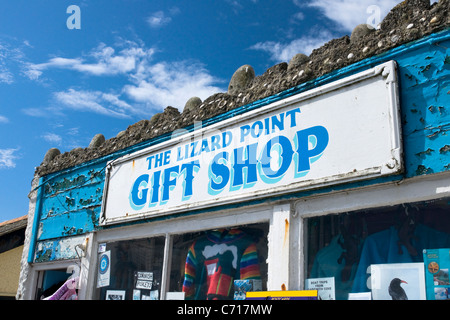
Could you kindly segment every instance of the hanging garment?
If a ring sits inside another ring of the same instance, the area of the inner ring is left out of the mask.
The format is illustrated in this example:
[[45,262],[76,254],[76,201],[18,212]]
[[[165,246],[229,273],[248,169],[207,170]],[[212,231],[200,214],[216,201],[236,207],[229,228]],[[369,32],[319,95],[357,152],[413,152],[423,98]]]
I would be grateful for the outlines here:
[[77,300],[78,298],[76,290],[76,286],[78,282],[78,277],[70,279],[68,279],[55,293],[48,297],[44,298],[44,300]]
[[398,230],[394,227],[371,235],[366,238],[361,254],[360,260],[353,284],[352,292],[356,293],[361,292],[369,292],[370,290],[367,285],[367,280],[370,275],[367,272],[368,267],[373,264],[422,262],[423,261],[422,249],[429,249],[444,248],[450,246],[450,235],[430,228],[419,223],[415,228],[414,232],[414,236],[411,241],[414,247],[419,254],[413,257],[403,245],[399,251],[399,246],[400,240],[398,234]]
[[185,273],[183,285],[183,289],[186,299],[206,300],[225,299],[230,298],[233,286],[234,279],[260,279],[260,272],[256,245],[251,237],[239,229],[226,230],[225,229],[211,231],[205,236],[198,239],[189,248],[185,265]]
[[329,245],[323,248],[316,254],[310,274],[310,278],[319,278],[334,277],[335,283],[335,296],[337,300],[348,299],[348,293],[351,292],[354,277],[356,269],[356,264],[352,266],[350,273],[347,279],[342,276],[345,266],[345,261],[338,262],[344,251],[340,243],[342,240],[342,235],[338,235],[331,240]]

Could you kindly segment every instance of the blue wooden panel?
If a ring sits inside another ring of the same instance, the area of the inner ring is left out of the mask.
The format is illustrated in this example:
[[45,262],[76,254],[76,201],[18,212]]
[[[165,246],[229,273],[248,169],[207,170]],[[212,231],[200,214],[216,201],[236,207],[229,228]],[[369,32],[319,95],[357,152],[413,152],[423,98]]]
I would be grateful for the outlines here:
[[450,41],[446,41],[423,47],[399,58],[399,73],[401,85],[401,102],[403,121],[403,132],[406,168],[406,177],[449,170],[450,160],[450,138],[449,134],[450,124],[450,62],[448,52]]
[[93,231],[97,228],[101,208],[103,193],[103,189],[105,178],[105,168],[106,162],[101,162],[93,165],[83,167],[79,169],[64,174],[60,174],[48,178],[42,187],[43,192],[41,202],[41,208],[38,233],[38,241],[42,240],[75,235],[82,234]]
[[34,260],[36,262],[45,262],[58,260],[62,260],[75,259],[79,258],[82,253],[80,249],[77,249],[77,245],[81,245],[85,239],[83,236],[75,237],[68,237],[56,239],[46,240],[37,242],[36,246],[36,250]]

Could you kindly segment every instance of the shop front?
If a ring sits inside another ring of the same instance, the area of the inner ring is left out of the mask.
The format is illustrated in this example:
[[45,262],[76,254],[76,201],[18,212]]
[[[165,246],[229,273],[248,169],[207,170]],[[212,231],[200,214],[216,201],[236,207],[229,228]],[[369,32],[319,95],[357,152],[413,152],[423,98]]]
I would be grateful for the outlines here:
[[175,130],[168,135],[35,179],[31,195],[29,224],[18,294],[19,299],[55,299],[60,297],[93,300],[200,300],[245,299],[245,291],[279,292],[315,292],[315,299],[390,299],[406,297],[411,300],[448,298],[450,257],[450,189],[448,128],[449,118],[448,78],[448,56],[449,32],[445,31],[365,60],[291,90],[287,95],[271,97],[218,116],[207,123],[196,122],[193,127]]

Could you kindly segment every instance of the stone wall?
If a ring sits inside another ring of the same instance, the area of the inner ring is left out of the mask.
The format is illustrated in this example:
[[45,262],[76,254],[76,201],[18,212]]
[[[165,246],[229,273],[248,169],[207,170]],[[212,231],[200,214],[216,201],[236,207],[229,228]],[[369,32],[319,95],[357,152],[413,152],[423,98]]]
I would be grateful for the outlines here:
[[180,128],[184,128],[191,125],[196,121],[202,121],[226,112],[287,90],[367,58],[380,54],[403,44],[411,42],[433,33],[447,29],[450,23],[449,16],[450,0],[441,0],[431,6],[429,0],[406,0],[394,7],[381,23],[379,29],[372,29],[365,25],[357,25],[351,35],[329,41],[321,47],[314,50],[309,56],[298,54],[288,62],[284,62],[271,67],[263,74],[256,77],[252,65],[244,65],[235,72],[230,80],[228,91],[223,93],[217,93],[202,101],[197,96],[188,100],[182,112],[171,106],[166,107],[164,112],[156,114],[149,120],[142,120],[130,126],[113,138],[106,140],[102,134],[96,135],[87,148],[78,148],[61,154],[59,150],[54,148],[49,150],[45,156],[43,162],[36,170],[36,174],[41,176],[68,168],[118,151]]

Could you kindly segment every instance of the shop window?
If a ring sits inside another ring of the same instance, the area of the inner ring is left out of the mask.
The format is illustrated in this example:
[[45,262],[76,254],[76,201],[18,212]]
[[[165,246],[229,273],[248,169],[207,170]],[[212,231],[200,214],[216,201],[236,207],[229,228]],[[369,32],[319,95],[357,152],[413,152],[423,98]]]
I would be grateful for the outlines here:
[[188,300],[224,300],[243,299],[246,290],[266,290],[267,276],[267,248],[268,224],[253,225],[210,230],[201,232],[183,234],[174,236],[173,241],[171,271],[168,298],[172,296]]
[[[406,204],[353,212],[315,217],[306,219],[306,288],[318,288],[322,299],[348,299],[356,296],[373,299],[396,299],[395,289],[402,292],[402,296],[410,299],[438,299],[447,297],[450,286],[448,277],[450,256],[450,198],[432,201]],[[426,254],[438,249],[444,249],[439,261],[427,260],[434,255]],[[441,265],[432,271],[433,263]],[[391,280],[399,278],[397,285]],[[409,282],[401,276],[411,278]]]
[[97,276],[97,288],[95,291],[94,299],[107,300],[160,300],[165,238],[163,237],[154,237],[134,240],[111,242],[99,245],[99,262]]
[[[73,274],[70,274],[68,269],[58,269],[54,270],[50,270],[40,271],[38,275],[38,280],[35,300],[52,299],[54,298],[60,300],[64,299],[67,300],[72,300],[77,299],[77,292],[74,290],[70,292],[66,291],[62,292],[63,287],[69,279],[73,277]],[[63,294],[56,295],[59,290]],[[76,286],[73,287],[76,288]]]

